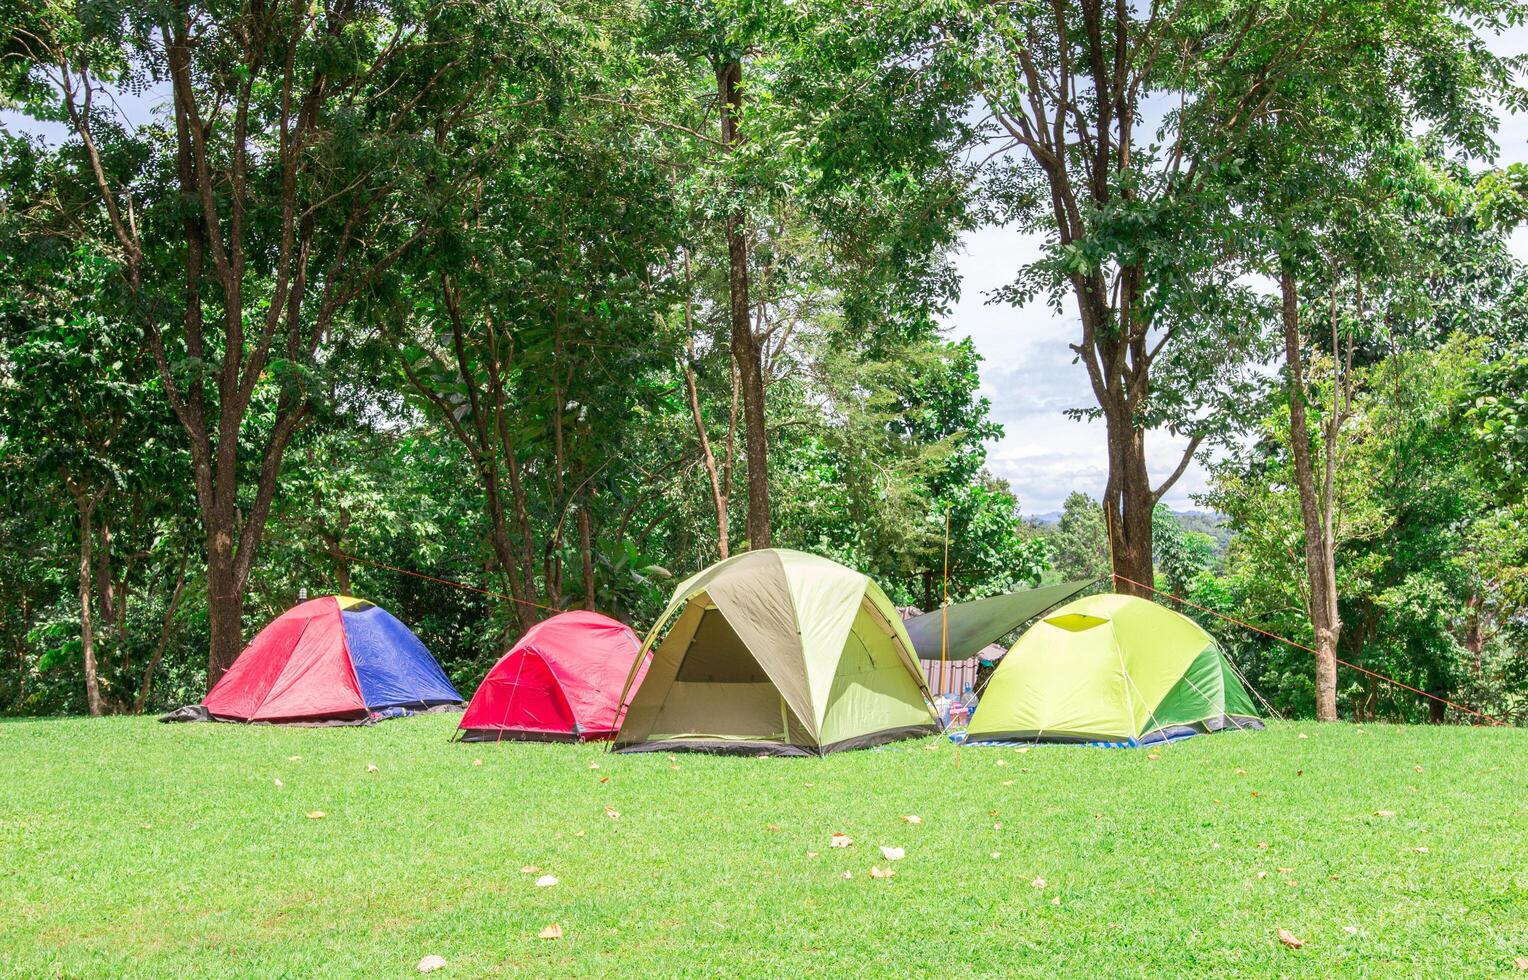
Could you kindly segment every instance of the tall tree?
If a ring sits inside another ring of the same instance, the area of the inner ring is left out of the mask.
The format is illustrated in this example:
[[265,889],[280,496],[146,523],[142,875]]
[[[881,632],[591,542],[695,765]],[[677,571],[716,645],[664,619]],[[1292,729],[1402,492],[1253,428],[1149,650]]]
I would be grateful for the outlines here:
[[[14,88],[38,117],[66,119],[74,138],[68,152],[93,200],[60,186],[54,193],[63,215],[46,233],[100,235],[117,261],[122,310],[141,327],[158,368],[161,385],[188,442],[203,533],[211,627],[208,673],[213,682],[238,654],[245,592],[277,486],[284,451],[312,407],[311,373],[322,368],[319,346],[344,324],[344,310],[428,233],[416,216],[422,202],[449,192],[433,178],[436,128],[465,114],[478,81],[502,62],[497,18],[478,5],[452,1],[423,7],[279,1],[234,7],[188,0],[131,12],[114,5],[43,5],[14,32],[26,66]],[[161,90],[169,97],[170,119],[135,127],[117,95]]]

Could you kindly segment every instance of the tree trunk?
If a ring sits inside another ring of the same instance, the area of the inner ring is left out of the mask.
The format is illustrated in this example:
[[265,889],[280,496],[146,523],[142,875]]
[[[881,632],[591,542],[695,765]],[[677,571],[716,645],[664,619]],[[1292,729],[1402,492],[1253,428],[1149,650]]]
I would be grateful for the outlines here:
[[725,560],[729,555],[728,498],[722,487],[721,476],[706,428],[699,398],[695,372],[687,361],[683,366],[692,415],[709,481],[712,501],[717,523],[717,550],[719,558]]
[[88,709],[91,716],[102,716],[104,712],[97,671],[93,615],[94,592],[92,583],[93,541],[93,511],[102,494],[88,492],[81,488],[72,488],[77,502],[80,535],[79,598],[83,665]]
[[[1304,534],[1304,553],[1309,590],[1308,613],[1316,643],[1316,697],[1317,719],[1321,721],[1337,721],[1336,691],[1337,683],[1336,652],[1341,630],[1336,591],[1334,542],[1328,525],[1322,519],[1322,503],[1318,498],[1310,446],[1296,284],[1291,270],[1284,268],[1280,277],[1290,419],[1290,442]],[[1333,505],[1328,484],[1326,506],[1328,512]]]
[[591,520],[586,501],[578,506],[578,518],[582,564],[584,597],[584,608],[592,611],[597,608],[596,603],[595,573],[593,556]]
[[1154,577],[1151,518],[1154,500],[1146,464],[1143,430],[1138,427],[1127,404],[1105,404],[1104,408],[1110,469],[1103,500],[1115,591],[1150,599],[1153,595]]
[[231,516],[214,518],[204,517],[209,532],[206,537],[210,644],[207,674],[208,687],[214,686],[242,651],[243,589],[238,585],[232,544],[233,532]]
[[133,709],[135,713],[141,713],[147,703],[152,691],[153,681],[173,630],[174,619],[186,580],[186,573],[189,555],[183,554],[180,562],[176,583],[172,591],[162,623],[160,634],[154,652],[144,670],[139,691],[134,700]]
[[[770,548],[772,539],[768,473],[768,437],[766,423],[764,378],[761,349],[753,330],[749,296],[748,251],[742,211],[735,210],[728,213],[724,223],[729,255],[730,334],[733,359],[739,370],[743,401],[748,493],[747,527],[750,549]],[[742,108],[742,66],[738,60],[730,60],[719,65],[716,71],[721,108],[721,132],[723,145],[729,152],[738,145],[737,116]]]

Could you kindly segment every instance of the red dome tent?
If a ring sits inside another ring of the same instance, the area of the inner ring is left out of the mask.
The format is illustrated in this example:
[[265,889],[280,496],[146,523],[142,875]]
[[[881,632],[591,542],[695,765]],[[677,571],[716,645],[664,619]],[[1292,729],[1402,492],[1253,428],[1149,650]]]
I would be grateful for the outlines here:
[[470,701],[459,726],[462,741],[536,740],[553,741],[586,741],[612,738],[619,725],[620,699],[625,682],[642,644],[630,627],[598,613],[573,610],[556,615],[532,627],[491,669]]

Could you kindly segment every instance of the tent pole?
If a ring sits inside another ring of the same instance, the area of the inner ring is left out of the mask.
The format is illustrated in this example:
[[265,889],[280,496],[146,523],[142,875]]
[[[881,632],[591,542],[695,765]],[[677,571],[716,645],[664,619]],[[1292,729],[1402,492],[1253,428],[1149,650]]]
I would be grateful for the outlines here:
[[949,557],[950,507],[947,503],[944,545],[944,557],[942,583],[943,599],[941,607],[941,651],[938,695],[946,692],[946,666],[948,643],[948,579]]

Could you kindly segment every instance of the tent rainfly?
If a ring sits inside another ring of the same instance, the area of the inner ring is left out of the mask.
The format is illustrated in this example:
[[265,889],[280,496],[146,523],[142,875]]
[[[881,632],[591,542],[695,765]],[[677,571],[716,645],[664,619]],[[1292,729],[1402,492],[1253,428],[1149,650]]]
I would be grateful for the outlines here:
[[403,623],[373,603],[347,596],[328,596],[301,603],[273,620],[253,640],[203,700],[202,707],[213,719],[255,722],[308,723],[361,723],[394,709],[419,709],[458,704],[463,700],[424,645]]
[[1259,729],[1263,726],[1246,691],[1213,638],[1189,618],[1150,601],[1120,594],[1099,594],[1071,602],[1035,624],[1021,636],[993,674],[968,729],[969,742],[1050,741],[1140,745],[1226,729]]
[[785,549],[765,549],[731,557],[682,582],[643,645],[643,658],[652,655],[642,686],[622,697],[630,705],[616,738],[617,751],[698,751],[811,755],[867,746],[938,731],[914,649],[890,600],[870,578],[821,557]]
[[462,741],[534,740],[539,741],[588,741],[612,738],[618,725],[618,708],[624,683],[638,657],[641,641],[627,625],[592,611],[568,611],[553,616],[529,629],[490,671],[471,699],[458,728]]

